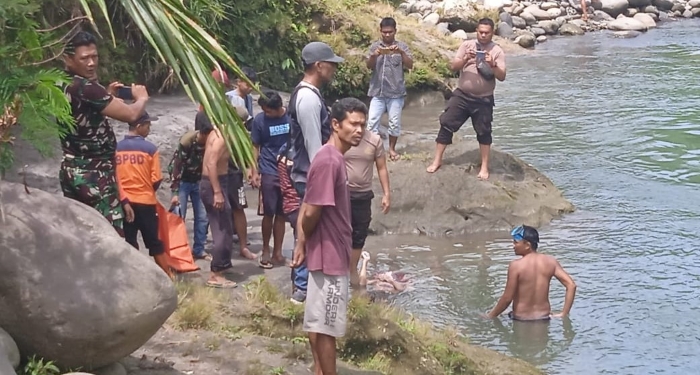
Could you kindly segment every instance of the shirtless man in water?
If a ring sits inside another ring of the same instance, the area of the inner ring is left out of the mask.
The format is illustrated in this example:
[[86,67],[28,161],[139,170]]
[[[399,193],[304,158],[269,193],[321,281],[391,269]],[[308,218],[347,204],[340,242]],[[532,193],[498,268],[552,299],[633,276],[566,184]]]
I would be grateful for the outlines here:
[[215,126],[206,142],[203,162],[202,177],[200,184],[200,193],[208,218],[213,242],[211,268],[211,276],[207,282],[207,286],[222,288],[231,288],[236,287],[236,283],[225,278],[223,273],[232,267],[231,261],[233,242],[232,206],[229,200],[227,175],[229,155],[226,148],[223,136]]
[[[525,225],[515,228],[511,233],[515,254],[523,258],[511,262],[509,266],[506,285],[503,295],[491,312],[486,315],[490,318],[496,318],[513,302],[513,309],[508,316],[515,320],[526,321],[548,320],[552,317],[563,317],[568,315],[573,305],[576,289],[576,285],[570,275],[565,271],[554,257],[537,253],[539,234],[535,228]],[[557,314],[552,314],[549,299],[549,288],[552,277],[556,277],[566,289],[565,301],[563,311]]]

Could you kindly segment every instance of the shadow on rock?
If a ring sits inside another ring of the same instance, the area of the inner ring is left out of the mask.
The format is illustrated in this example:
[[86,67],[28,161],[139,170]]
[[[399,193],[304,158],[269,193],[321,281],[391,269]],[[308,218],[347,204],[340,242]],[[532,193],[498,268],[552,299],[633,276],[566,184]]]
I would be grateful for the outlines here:
[[[402,160],[389,165],[392,194],[392,210],[386,215],[380,214],[381,199],[374,199],[374,214],[370,229],[376,234],[395,234],[416,233],[433,236],[453,235],[507,230],[522,223],[538,227],[565,213],[573,212],[575,208],[544,174],[514,155],[492,149],[490,156],[490,177],[488,181],[479,180],[477,176],[480,166],[480,154],[475,142],[460,141],[448,147],[442,167],[434,174],[427,173],[425,169],[430,164],[433,150],[430,144],[420,144],[406,148]],[[375,179],[374,191],[381,191],[378,179]]]
[[97,211],[76,201],[31,188],[28,195],[23,185],[3,182],[0,186],[4,220],[0,225],[0,324],[16,342],[24,358],[35,354],[39,357],[54,361],[61,367],[89,370],[111,364],[125,357],[141,346],[156,332],[177,307],[177,294],[170,279],[158,268],[150,257],[135,250],[123,240]]

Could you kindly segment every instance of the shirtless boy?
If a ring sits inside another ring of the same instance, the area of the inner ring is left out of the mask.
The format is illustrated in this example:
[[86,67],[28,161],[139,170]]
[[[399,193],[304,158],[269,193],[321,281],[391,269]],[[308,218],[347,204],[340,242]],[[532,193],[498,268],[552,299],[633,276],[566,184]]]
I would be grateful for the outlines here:
[[200,184],[200,193],[208,218],[213,242],[211,268],[211,275],[207,283],[208,287],[229,288],[236,287],[236,283],[225,278],[223,272],[232,267],[231,257],[233,244],[232,206],[229,200],[227,175],[229,155],[226,148],[223,136],[215,126],[206,142],[203,162],[202,177]]
[[[513,302],[513,309],[508,316],[515,320],[526,321],[548,320],[552,317],[563,317],[568,315],[572,307],[575,298],[576,286],[575,282],[554,257],[537,253],[539,235],[536,229],[530,226],[522,225],[512,230],[513,246],[516,255],[523,257],[509,264],[506,286],[504,292],[497,304],[488,314],[488,318],[494,318],[500,315]],[[566,289],[565,303],[562,312],[557,314],[552,314],[549,299],[549,288],[552,277],[557,278]]]

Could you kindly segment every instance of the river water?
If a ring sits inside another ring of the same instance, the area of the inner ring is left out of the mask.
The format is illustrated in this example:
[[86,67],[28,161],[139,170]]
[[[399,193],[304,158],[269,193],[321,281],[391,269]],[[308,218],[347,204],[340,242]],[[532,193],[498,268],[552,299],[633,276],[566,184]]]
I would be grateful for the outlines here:
[[[522,157],[548,175],[577,207],[577,211],[541,229],[541,252],[554,255],[576,280],[579,289],[570,319],[557,319],[548,324],[515,324],[504,317],[494,322],[478,317],[492,308],[503,291],[508,261],[515,259],[507,233],[496,239],[473,238],[428,239],[414,236],[370,238],[368,248],[378,255],[379,269],[404,269],[416,275],[416,289],[395,297],[398,305],[441,326],[455,326],[474,343],[529,361],[550,374],[693,374],[700,368],[700,258],[698,254],[700,216],[700,24],[697,20],[666,24],[635,39],[615,39],[604,33],[550,40],[530,55],[509,58],[508,81],[497,83],[494,146]],[[443,103],[406,109],[404,129],[434,134]],[[561,310],[565,289],[554,279],[550,298],[555,311]],[[461,134],[476,142],[469,122]]]

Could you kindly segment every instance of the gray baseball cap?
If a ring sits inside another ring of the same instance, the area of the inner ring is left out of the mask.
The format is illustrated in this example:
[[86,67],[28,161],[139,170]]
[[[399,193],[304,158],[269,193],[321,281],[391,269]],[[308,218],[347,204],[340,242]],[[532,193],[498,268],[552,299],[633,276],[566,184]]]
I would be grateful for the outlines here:
[[345,62],[343,58],[336,55],[333,51],[330,46],[325,43],[321,42],[311,42],[306,45],[302,50],[302,59],[305,64],[310,64],[320,62],[340,63]]

